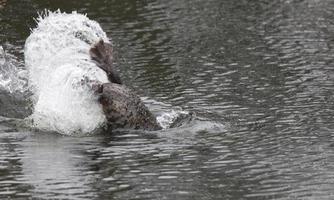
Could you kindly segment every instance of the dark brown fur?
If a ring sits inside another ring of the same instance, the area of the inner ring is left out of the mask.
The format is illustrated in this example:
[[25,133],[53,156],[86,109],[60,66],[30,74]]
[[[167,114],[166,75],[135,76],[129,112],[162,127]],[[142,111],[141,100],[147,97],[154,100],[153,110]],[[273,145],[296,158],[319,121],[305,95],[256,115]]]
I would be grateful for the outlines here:
[[131,128],[135,129],[156,130],[161,129],[157,122],[155,117],[148,109],[137,95],[133,91],[126,87],[127,86],[111,83],[106,83],[102,85],[102,92],[99,100],[102,106],[108,122],[108,127],[112,129],[119,128]]
[[102,40],[101,40],[93,46],[90,50],[89,52],[91,57],[94,61],[96,61],[98,67],[99,67],[106,72],[108,77],[109,81],[113,83],[122,84],[121,80],[117,72],[114,70],[113,65],[113,59],[112,55],[113,49],[110,43],[106,43]]
[[121,128],[129,128],[138,129],[153,130],[157,130],[162,129],[157,122],[155,117],[148,109],[141,100],[139,96],[137,96],[135,92],[123,85],[119,76],[113,67],[112,60],[112,46],[108,43],[106,43],[101,40],[93,46],[90,50],[91,58],[97,62],[97,66],[104,70],[107,73],[110,83],[105,83],[96,87],[95,92],[100,96],[99,101],[103,107],[103,111],[107,119],[108,124],[108,128],[112,129]]

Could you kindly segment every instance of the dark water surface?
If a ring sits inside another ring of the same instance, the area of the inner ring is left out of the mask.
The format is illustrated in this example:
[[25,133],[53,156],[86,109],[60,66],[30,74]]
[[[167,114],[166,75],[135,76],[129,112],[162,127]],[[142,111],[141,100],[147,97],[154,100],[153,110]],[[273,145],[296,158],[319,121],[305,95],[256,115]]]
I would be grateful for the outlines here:
[[[192,0],[147,0],[143,1],[127,0],[9,0],[0,4],[0,45],[8,52],[14,55],[23,63],[23,46],[31,27],[35,26],[33,18],[44,9],[68,11],[76,10],[99,22],[115,44],[116,62],[125,83],[137,89],[139,94],[166,104],[167,109],[181,108],[196,113],[196,120],[182,127],[153,133],[138,132],[121,132],[106,136],[67,137],[55,134],[17,130],[4,121],[0,121],[0,198],[25,199],[204,199],[334,199],[334,99],[334,0]],[[4,106],[1,115],[9,115],[12,104]]]

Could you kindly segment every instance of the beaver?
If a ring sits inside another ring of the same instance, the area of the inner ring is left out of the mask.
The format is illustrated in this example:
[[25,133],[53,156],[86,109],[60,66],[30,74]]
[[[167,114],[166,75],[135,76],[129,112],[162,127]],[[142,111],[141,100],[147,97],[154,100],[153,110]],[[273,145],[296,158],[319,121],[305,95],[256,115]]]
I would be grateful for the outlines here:
[[102,107],[107,120],[107,125],[108,129],[125,128],[152,130],[158,130],[162,128],[158,123],[155,116],[153,115],[141,100],[139,96],[132,90],[122,84],[121,78],[113,66],[113,49],[111,44],[101,40],[92,46],[89,52],[91,59],[95,61],[97,66],[106,72],[109,82],[107,83],[97,83],[94,87],[94,93],[99,96],[98,100]]
[[75,12],[63,14],[60,10],[53,12],[49,11],[35,19],[38,23],[36,28],[34,28],[25,43],[24,53],[25,57],[25,65],[28,72],[28,86],[31,91],[32,113],[28,118],[33,122],[33,126],[39,129],[55,131],[67,135],[71,135],[79,133],[92,133],[99,130],[106,124],[111,129],[122,128],[156,130],[161,129],[154,116],[133,91],[123,84],[113,65],[113,49],[110,40],[97,22],[90,19],[85,15]]

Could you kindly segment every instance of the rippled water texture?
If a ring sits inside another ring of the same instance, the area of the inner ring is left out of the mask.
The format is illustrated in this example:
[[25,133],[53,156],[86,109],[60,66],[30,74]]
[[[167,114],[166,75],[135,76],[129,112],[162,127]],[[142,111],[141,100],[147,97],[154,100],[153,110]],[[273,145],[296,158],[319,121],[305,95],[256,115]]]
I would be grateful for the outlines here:
[[[239,0],[172,0],[168,1],[158,0],[114,0],[106,1],[84,0],[12,0],[0,2],[0,44],[7,53],[14,56],[17,68],[23,68],[23,46],[31,27],[36,26],[32,18],[45,9],[69,11],[76,10],[99,22],[106,33],[114,41],[117,66],[125,83],[137,90],[138,94],[152,102],[152,109],[158,101],[165,110],[181,109],[195,113],[195,119],[184,126],[159,132],[123,131],[107,135],[76,137],[63,136],[51,133],[33,132],[13,125],[17,119],[5,118],[0,120],[0,198],[63,199],[247,199],[334,199],[334,139],[332,135],[334,128],[333,116],[334,112],[333,96],[334,86],[334,1],[328,0]],[[11,94],[0,92],[1,115],[8,117],[24,116],[27,111],[21,109],[25,103],[21,100],[10,101]]]

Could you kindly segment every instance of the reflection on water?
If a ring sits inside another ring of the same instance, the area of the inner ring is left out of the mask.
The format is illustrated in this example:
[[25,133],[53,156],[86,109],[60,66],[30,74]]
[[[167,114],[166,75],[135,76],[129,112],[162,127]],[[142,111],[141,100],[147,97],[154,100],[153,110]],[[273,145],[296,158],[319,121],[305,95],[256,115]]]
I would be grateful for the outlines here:
[[166,110],[178,107],[196,113],[196,119],[183,127],[151,133],[137,131],[133,132],[120,132],[109,135],[75,138],[46,133],[36,133],[11,127],[6,122],[0,121],[0,196],[14,198],[111,199],[333,199],[333,193],[333,121],[334,109],[333,104],[334,78],[332,74],[333,60],[334,2],[329,0],[317,1],[312,0],[244,1],[199,0],[191,1],[180,0],[162,1],[158,0],[138,1],[122,0],[102,1],[86,0],[76,1],[9,0],[0,13],[0,45],[10,53],[22,59],[23,45],[37,12],[47,8],[54,10],[60,8],[65,11],[76,10],[87,13],[89,17],[98,21],[115,43],[116,64],[127,85],[136,89],[140,95],[165,103]]

